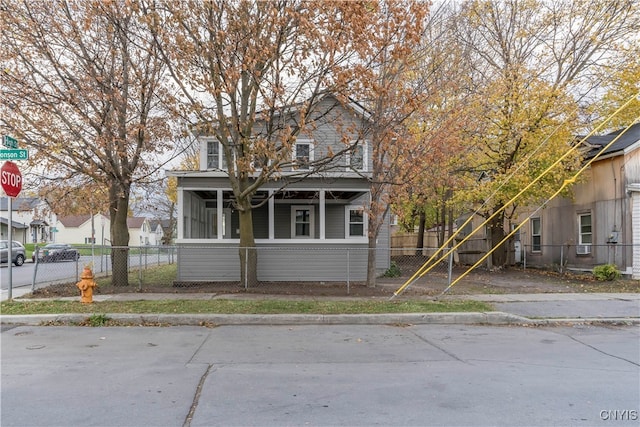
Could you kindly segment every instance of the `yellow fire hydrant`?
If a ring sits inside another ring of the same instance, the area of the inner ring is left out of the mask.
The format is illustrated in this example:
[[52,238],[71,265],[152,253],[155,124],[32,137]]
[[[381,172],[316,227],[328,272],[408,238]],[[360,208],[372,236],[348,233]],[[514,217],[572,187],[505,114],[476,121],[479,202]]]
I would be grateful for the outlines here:
[[94,279],[94,276],[90,267],[91,266],[85,266],[81,276],[81,281],[75,285],[80,289],[81,293],[81,303],[93,303],[93,289],[98,286]]

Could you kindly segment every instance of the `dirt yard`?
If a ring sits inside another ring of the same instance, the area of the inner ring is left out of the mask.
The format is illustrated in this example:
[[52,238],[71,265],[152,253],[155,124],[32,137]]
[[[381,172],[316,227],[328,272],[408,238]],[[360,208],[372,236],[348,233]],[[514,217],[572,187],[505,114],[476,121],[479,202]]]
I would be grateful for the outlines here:
[[[460,295],[477,294],[598,292],[640,292],[640,281],[618,280],[610,282],[598,282],[589,274],[560,274],[552,272],[527,269],[512,268],[492,272],[476,269],[446,291],[450,294]],[[355,283],[313,282],[265,282],[245,288],[237,282],[225,283],[197,283],[181,284],[177,283],[172,286],[157,286],[153,284],[145,284],[141,287],[133,284],[127,287],[116,287],[109,285],[101,285],[96,289],[95,294],[136,293],[204,293],[228,294],[249,293],[256,294],[287,295],[350,297],[390,297],[407,281],[408,277],[400,277],[394,278],[380,277],[375,287],[368,287],[363,283]],[[448,287],[447,274],[435,272],[426,275],[416,281],[398,295],[407,298],[414,296],[438,296]],[[50,286],[36,291],[31,297],[37,298],[48,297],[77,296],[79,292],[73,283]],[[454,280],[467,271],[462,268],[455,268],[452,276]]]

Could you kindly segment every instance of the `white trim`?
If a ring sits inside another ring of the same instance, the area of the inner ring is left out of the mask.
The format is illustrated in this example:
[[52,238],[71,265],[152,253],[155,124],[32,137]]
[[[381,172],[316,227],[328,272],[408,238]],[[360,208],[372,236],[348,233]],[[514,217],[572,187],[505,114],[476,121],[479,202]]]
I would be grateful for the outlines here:
[[[542,251],[542,230],[543,232],[542,223],[542,218],[540,217],[534,217],[530,219],[531,227],[531,252],[534,253],[541,253]],[[540,240],[539,244],[540,248],[538,249],[534,249],[534,236],[539,236]],[[539,222],[539,230],[538,234],[534,234],[534,227],[533,225],[535,219]]]
[[319,213],[320,221],[319,226],[320,240],[325,240],[326,238],[326,192],[325,190],[319,190]]
[[[315,209],[315,205],[292,205],[290,210],[291,214],[291,239],[314,239],[315,221],[314,223]],[[309,236],[296,236],[296,219],[295,212],[298,210],[305,210],[309,211]]]
[[178,207],[177,218],[177,222],[176,226],[177,228],[177,232],[176,241],[180,239],[184,238],[184,224],[183,226],[184,220],[184,198],[183,194],[185,190],[179,186],[177,189],[177,203]]
[[268,190],[268,194],[269,198],[267,203],[268,205],[268,232],[269,240],[275,240],[275,201],[273,197],[274,190]]
[[[578,245],[589,246],[593,245],[593,217],[591,212],[584,212],[580,213],[577,213],[578,221]],[[590,220],[590,225],[591,231],[588,233],[582,233],[582,218],[588,216],[589,216]],[[587,234],[591,236],[591,242],[587,243],[583,242],[583,235],[587,235]],[[590,248],[589,251],[590,254]]]
[[[317,239],[300,238],[296,239],[276,239],[272,240],[266,239],[256,239],[255,242],[266,247],[272,244],[300,246],[319,245],[323,246],[332,245],[343,245],[364,244],[368,244],[368,240],[365,236],[364,238],[338,239],[327,239],[323,240]],[[222,242],[215,239],[204,239],[200,238],[196,239],[186,239],[176,239],[176,244],[210,245],[219,246],[227,245],[231,247],[236,247],[240,242],[240,238],[230,239],[224,239]]]
[[224,228],[223,222],[224,218],[223,205],[223,190],[219,188],[216,192],[216,211],[217,215],[216,219],[217,225],[216,224],[217,232],[217,239],[221,240],[225,237],[223,232]]

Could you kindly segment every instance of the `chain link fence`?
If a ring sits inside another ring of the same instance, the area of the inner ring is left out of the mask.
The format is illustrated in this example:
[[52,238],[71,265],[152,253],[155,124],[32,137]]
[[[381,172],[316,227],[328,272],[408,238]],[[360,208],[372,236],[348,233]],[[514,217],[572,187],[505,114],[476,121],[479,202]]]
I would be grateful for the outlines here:
[[[129,247],[101,246],[89,247],[85,245],[71,246],[72,245],[60,246],[47,245],[42,247],[36,247],[32,256],[32,274],[30,281],[32,291],[52,284],[77,283],[80,279],[83,269],[87,266],[91,268],[95,278],[114,276],[121,274],[127,274],[129,284],[136,286],[141,289],[151,278],[154,267],[175,264],[177,257],[177,248],[173,246],[149,246]],[[16,287],[24,286],[29,271],[14,270],[21,275],[14,278],[18,282]]]
[[[371,248],[332,247],[316,248],[290,246],[274,247],[240,248],[232,246],[180,245],[182,246],[96,247],[79,246],[72,248],[78,255],[52,257],[39,248],[34,252],[32,273],[28,268],[14,268],[14,279],[23,280],[22,286],[31,286],[33,290],[55,284],[65,283],[76,285],[84,267],[90,265],[96,278],[110,277],[109,286],[118,287],[117,278],[127,273],[127,292],[250,292],[303,294],[313,286],[315,294],[322,294],[317,288],[327,290],[327,295],[338,294],[348,295],[366,286],[366,270]],[[461,265],[454,254],[446,255],[437,248],[375,248],[378,264],[376,285],[394,291],[411,279],[424,288],[444,289],[470,266]],[[592,245],[577,252],[575,245],[551,245],[523,246],[519,265],[524,269],[533,268],[567,272],[571,270],[591,270],[594,265],[609,263],[624,271],[625,265],[631,265],[632,245]],[[249,263],[243,263],[245,270],[240,269],[242,251],[247,259],[255,255],[255,271],[249,271]],[[428,270],[422,267],[431,259]]]

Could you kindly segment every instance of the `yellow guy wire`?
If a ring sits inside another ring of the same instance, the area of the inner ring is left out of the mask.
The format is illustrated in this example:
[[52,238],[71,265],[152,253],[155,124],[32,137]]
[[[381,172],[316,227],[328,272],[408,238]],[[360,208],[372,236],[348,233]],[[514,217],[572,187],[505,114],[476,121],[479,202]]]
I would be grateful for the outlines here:
[[540,211],[544,207],[564,190],[567,185],[575,183],[578,176],[596,160],[600,157],[601,153],[607,149],[628,131],[628,130],[636,121],[640,120],[640,116],[639,116],[618,135],[604,147],[591,159],[570,178],[565,180],[558,190],[552,195],[508,234],[504,238],[482,257],[472,266],[449,285],[438,297],[443,295],[453,286],[467,275],[474,269],[483,262],[499,247],[503,244],[521,228],[526,223]]
[[[624,109],[640,95],[640,91],[628,100],[587,135],[574,145],[564,154],[545,170],[535,178],[524,188],[490,216],[481,224],[476,227],[471,233],[455,245],[444,252],[446,247],[472,219],[472,214],[444,244],[415,272],[399,289],[395,291],[391,298],[392,299],[401,293],[418,279],[422,277],[432,269],[438,263],[443,260],[464,243],[478,231],[530,188],[581,145],[586,139],[590,137]],[[443,255],[435,261],[432,260],[443,250]],[[431,265],[427,267],[427,265],[433,261]]]

